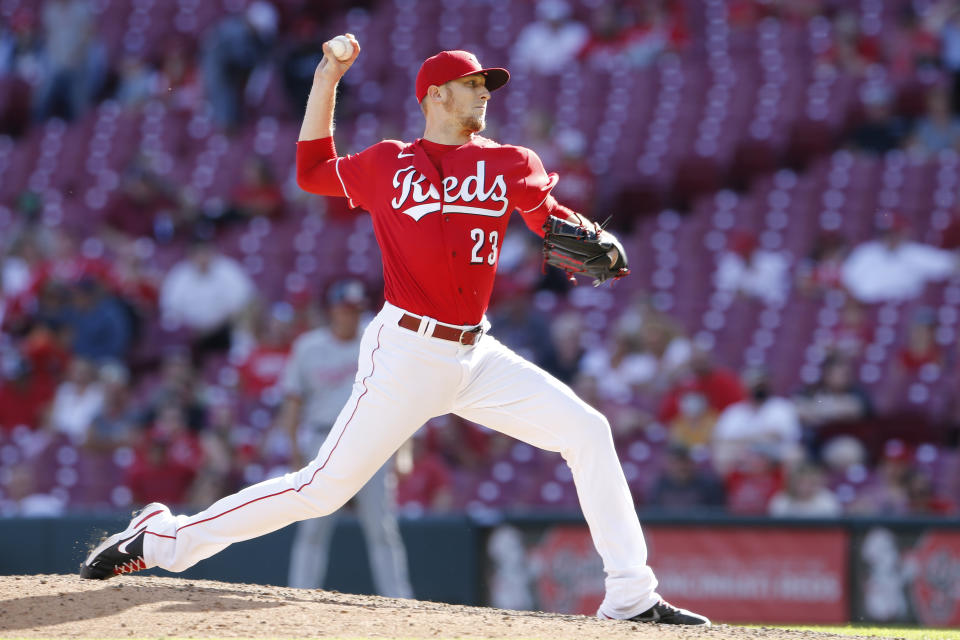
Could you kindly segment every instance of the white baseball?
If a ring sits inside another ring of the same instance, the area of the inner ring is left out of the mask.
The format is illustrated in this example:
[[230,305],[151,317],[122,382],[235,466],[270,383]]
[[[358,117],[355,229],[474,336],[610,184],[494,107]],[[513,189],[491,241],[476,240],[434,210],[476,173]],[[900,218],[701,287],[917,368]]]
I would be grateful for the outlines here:
[[345,36],[341,36],[336,37],[329,42],[329,46],[334,56],[339,60],[344,61],[349,59],[353,53],[354,49],[352,42]]

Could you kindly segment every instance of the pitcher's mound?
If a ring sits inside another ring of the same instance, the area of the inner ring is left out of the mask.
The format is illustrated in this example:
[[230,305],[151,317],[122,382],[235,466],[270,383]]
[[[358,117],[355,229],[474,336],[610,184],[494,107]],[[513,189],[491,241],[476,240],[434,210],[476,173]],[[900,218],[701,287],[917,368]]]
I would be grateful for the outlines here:
[[577,640],[627,638],[634,640],[711,639],[728,638],[814,640],[839,637],[821,633],[735,627],[720,625],[709,628],[683,628],[599,620],[589,617],[513,611],[344,594],[334,592],[149,576],[124,576],[105,581],[87,581],[73,575],[37,575],[33,576],[0,576],[0,637],[91,638],[232,638],[501,638],[557,640]]

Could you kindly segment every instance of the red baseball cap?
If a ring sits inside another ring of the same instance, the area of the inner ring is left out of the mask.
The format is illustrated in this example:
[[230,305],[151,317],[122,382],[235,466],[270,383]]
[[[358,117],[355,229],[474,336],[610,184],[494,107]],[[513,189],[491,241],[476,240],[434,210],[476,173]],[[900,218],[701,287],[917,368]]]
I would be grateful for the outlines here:
[[418,102],[422,102],[430,86],[435,85],[439,86],[456,79],[475,74],[483,74],[486,79],[485,86],[490,91],[494,91],[507,83],[510,77],[509,71],[502,68],[483,68],[474,54],[461,50],[453,50],[441,52],[425,60],[421,66],[416,78],[416,95]]

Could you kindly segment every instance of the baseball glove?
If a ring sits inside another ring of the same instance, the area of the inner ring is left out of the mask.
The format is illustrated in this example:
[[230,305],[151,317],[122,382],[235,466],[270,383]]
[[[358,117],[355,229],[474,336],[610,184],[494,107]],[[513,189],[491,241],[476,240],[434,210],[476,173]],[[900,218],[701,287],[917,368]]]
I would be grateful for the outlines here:
[[[606,222],[602,224],[593,223],[593,229],[550,215],[544,223],[544,243],[543,247],[544,263],[564,270],[575,284],[574,274],[580,274],[592,277],[594,286],[598,286],[609,279],[618,279],[629,274],[626,255],[622,246],[615,236],[604,229]],[[615,262],[611,264],[610,253],[615,248],[617,254]]]

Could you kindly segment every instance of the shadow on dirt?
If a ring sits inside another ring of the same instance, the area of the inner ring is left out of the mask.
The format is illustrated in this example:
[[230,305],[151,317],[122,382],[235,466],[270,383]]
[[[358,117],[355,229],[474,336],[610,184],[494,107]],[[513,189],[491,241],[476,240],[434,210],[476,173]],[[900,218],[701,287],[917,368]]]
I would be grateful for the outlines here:
[[259,610],[277,608],[300,599],[289,597],[280,599],[276,597],[235,590],[186,586],[182,588],[132,587],[128,585],[103,586],[97,590],[61,591],[53,595],[34,595],[0,601],[0,633],[24,629],[51,626],[109,616],[143,605],[165,603],[159,610],[166,613]]

